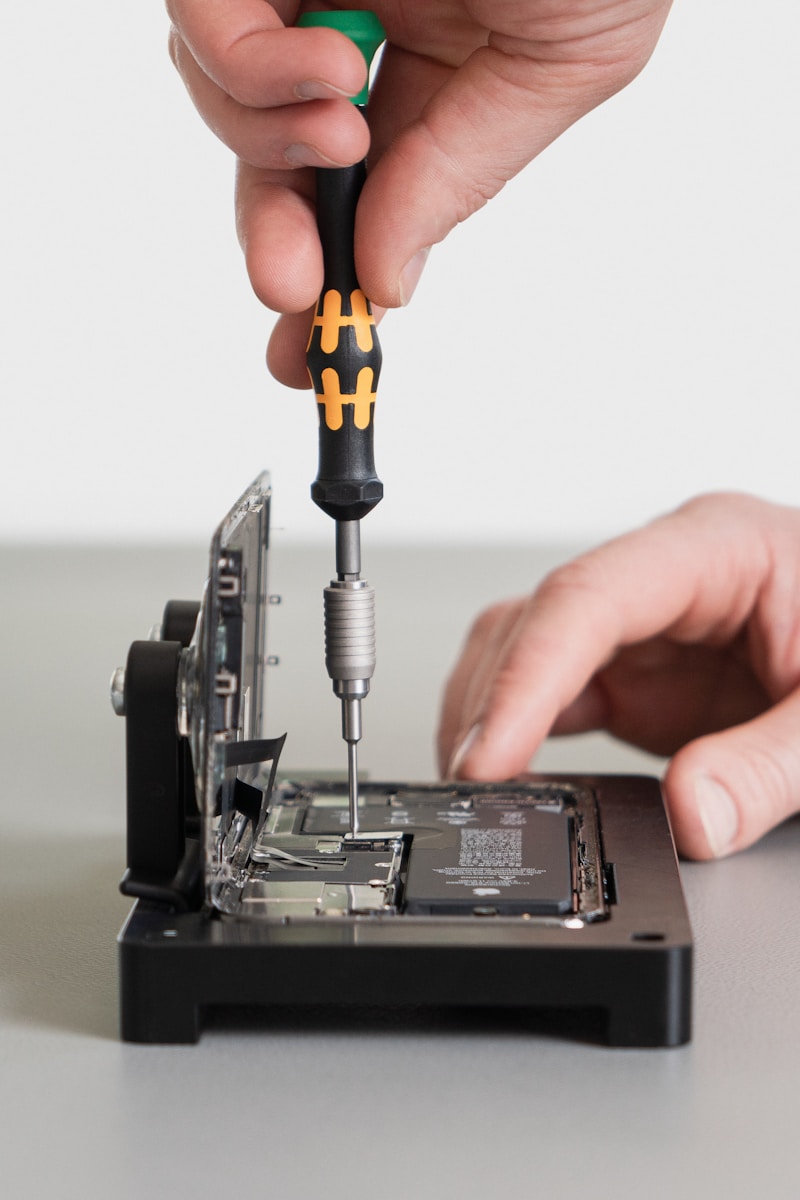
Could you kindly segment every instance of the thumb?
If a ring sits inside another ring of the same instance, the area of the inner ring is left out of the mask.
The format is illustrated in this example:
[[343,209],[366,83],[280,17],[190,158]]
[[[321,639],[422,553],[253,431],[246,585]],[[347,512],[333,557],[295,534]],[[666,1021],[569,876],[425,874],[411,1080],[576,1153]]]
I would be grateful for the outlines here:
[[693,741],[676,754],[669,766],[664,783],[666,801],[679,851],[691,858],[702,859],[720,857],[745,848],[800,808],[800,689],[751,722]]
[[[380,305],[392,308],[407,302],[431,245],[442,241],[450,230],[486,204],[504,185],[570,125],[628,82],[645,61],[645,53],[632,69],[630,63],[613,62],[588,70],[584,64],[534,58],[534,53],[507,53],[489,44],[476,50],[426,102],[419,116],[395,137],[370,172],[359,205],[356,231],[358,276],[367,294]],[[402,62],[397,71],[410,69]]]

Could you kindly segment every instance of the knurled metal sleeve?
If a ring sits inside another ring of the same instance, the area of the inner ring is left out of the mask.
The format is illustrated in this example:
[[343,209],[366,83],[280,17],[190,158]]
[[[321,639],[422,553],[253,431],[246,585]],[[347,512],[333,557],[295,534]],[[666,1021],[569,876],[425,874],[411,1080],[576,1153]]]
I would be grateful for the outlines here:
[[356,583],[341,582],[324,588],[325,657],[328,674],[332,680],[369,680],[374,672],[376,659],[375,612],[375,590],[363,581]]

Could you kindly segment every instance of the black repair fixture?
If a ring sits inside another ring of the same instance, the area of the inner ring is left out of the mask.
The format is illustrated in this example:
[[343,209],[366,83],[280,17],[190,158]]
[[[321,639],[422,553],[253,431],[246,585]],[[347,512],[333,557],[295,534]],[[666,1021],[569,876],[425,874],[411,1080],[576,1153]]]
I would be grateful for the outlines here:
[[212,540],[208,582],[202,605],[168,604],[159,640],[133,643],[125,672],[115,675],[115,706],[127,723],[128,865],[121,890],[137,899],[119,939],[122,1037],[135,1042],[194,1042],[209,1010],[257,1006],[285,1014],[286,1006],[330,1010],[398,1007],[529,1011],[567,1014],[569,1030],[619,1046],[675,1046],[690,1037],[692,941],[673,845],[657,780],[630,776],[534,776],[497,784],[392,782],[361,784],[357,836],[351,832],[346,784],[308,779],[275,779],[283,737],[265,737],[263,702],[267,611],[266,568],[270,494],[267,476],[261,476],[230,512]]

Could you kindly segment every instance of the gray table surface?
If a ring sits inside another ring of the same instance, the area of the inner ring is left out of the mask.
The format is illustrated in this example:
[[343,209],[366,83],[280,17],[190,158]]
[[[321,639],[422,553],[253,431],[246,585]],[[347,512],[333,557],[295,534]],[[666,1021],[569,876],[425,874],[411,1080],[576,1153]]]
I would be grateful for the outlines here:
[[[143,636],[167,598],[197,598],[205,571],[204,548],[6,549],[0,556],[2,611],[2,720],[0,1070],[0,1160],[4,1194],[15,1198],[190,1195],[198,1199],[245,1192],[285,1199],[366,1195],[461,1198],[531,1195],[797,1197],[795,1138],[798,1125],[800,927],[800,821],[792,820],[745,854],[714,864],[684,864],[682,873],[696,938],[695,1033],[690,1046],[668,1051],[616,1051],[522,1029],[517,1025],[377,1020],[368,1024],[252,1020],[214,1025],[194,1047],[134,1047],[117,1041],[115,937],[130,905],[116,891],[124,856],[123,724],[109,712],[106,681],[134,638]],[[364,763],[373,777],[432,778],[432,731],[440,684],[471,615],[488,600],[528,588],[559,555],[498,548],[366,550],[367,573],[379,590],[379,669],[365,711]],[[270,679],[269,706],[277,730],[288,729],[286,765],[309,770],[343,765],[337,709],[320,659],[320,590],[330,569],[330,551],[278,547],[273,552],[272,583],[285,602],[271,611],[271,649],[282,658]],[[597,736],[549,745],[537,765],[544,770],[652,770],[655,763]],[[420,584],[431,601],[420,609]]]

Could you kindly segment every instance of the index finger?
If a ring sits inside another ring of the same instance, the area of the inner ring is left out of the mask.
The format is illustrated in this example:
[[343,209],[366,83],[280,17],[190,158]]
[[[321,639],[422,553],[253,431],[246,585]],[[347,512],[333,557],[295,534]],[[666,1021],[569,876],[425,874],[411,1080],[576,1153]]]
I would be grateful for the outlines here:
[[247,107],[269,107],[298,102],[311,96],[302,94],[302,85],[320,84],[344,96],[353,96],[363,86],[366,70],[363,57],[351,41],[336,30],[318,27],[300,29],[292,27],[299,5],[295,3],[268,4],[261,0],[167,0],[168,14],[178,34],[206,75],[226,93]]
[[471,711],[464,714],[460,736],[470,740],[458,762],[458,774],[472,778],[506,778],[524,769],[562,711],[580,695],[595,673],[621,648],[664,633],[681,642],[726,643],[741,628],[752,611],[771,566],[763,503],[742,496],[716,496],[699,499],[646,527],[615,540],[557,570],[534,592]]
[[599,10],[576,13],[574,27],[567,21],[562,32],[542,14],[547,4],[463,6],[484,13],[459,28],[455,20],[447,34],[467,57],[456,60],[431,21],[425,31],[431,38],[418,62],[390,55],[378,75],[375,92],[380,100],[386,88],[395,103],[403,94],[396,85],[410,83],[432,53],[438,57],[439,86],[395,137],[369,175],[359,207],[355,241],[359,278],[370,299],[390,308],[407,300],[404,270],[420,251],[442,241],[452,228],[472,215],[573,123],[628,83],[647,62],[667,15],[670,0],[651,0],[643,4],[565,6],[570,9]]

